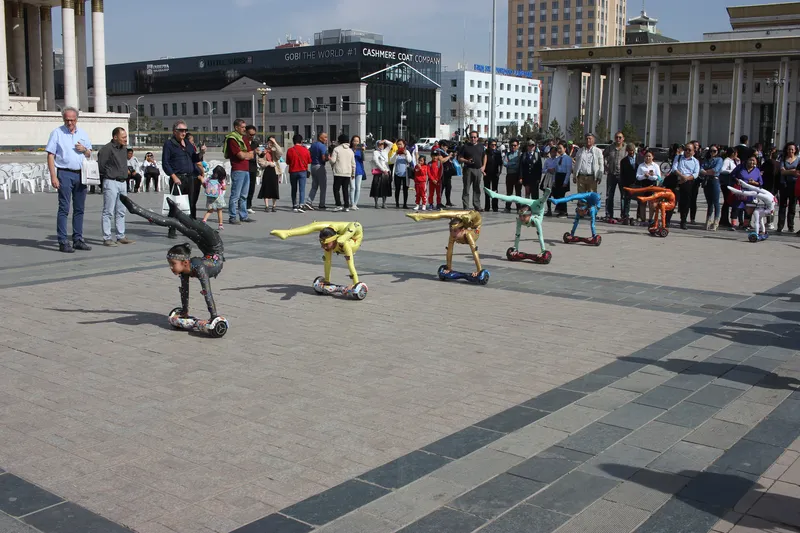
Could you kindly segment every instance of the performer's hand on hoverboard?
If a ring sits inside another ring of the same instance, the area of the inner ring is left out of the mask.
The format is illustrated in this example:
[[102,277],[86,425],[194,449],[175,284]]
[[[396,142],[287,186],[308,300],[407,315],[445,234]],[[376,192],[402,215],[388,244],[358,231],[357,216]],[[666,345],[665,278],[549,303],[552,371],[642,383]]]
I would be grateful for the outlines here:
[[289,237],[286,230],[272,230],[269,234],[274,235],[284,240]]

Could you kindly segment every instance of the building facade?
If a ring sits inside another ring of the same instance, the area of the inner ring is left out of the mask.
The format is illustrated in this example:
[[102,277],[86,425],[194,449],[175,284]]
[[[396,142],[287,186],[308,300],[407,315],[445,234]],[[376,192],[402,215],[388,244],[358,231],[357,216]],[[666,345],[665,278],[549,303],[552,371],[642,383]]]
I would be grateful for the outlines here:
[[696,42],[680,42],[542,51],[542,64],[555,70],[550,102],[551,116],[567,123],[579,114],[580,78],[588,74],[591,80],[587,103],[586,131],[603,116],[611,132],[621,129],[626,121],[630,122],[646,145],[655,146],[696,139],[703,143],[738,144],[740,135],[748,135],[752,141],[780,146],[800,133],[797,114],[800,97],[800,35],[794,32],[773,34],[773,26],[800,28],[800,3],[729,7],[728,12],[733,30],[722,39],[709,38]]
[[[626,0],[509,0],[507,61],[509,69],[526,69],[534,72],[534,77],[542,81],[543,99],[542,122],[546,124],[551,120],[547,109],[553,72],[540,62],[540,51],[556,47],[585,47],[622,45],[625,41]],[[567,126],[561,124],[562,130]]]
[[476,65],[470,70],[442,71],[442,87],[441,99],[442,121],[449,126],[452,133],[463,136],[466,131],[475,130],[485,137],[506,137],[512,128],[520,129],[527,120],[539,125],[541,102],[541,81],[533,79],[530,72],[497,69],[495,80],[495,131],[490,133],[489,129],[491,108],[491,70],[490,66]]
[[[105,138],[114,127],[126,124],[127,117],[106,113],[104,7],[103,0],[91,0],[89,14],[85,0],[33,0],[24,2],[0,0],[0,147],[39,147],[44,145],[51,130],[63,123],[56,102],[53,36],[53,7],[60,7],[61,33],[64,38],[63,60],[64,64],[62,90],[66,104],[82,110],[80,125],[93,138]],[[87,72],[87,19],[90,15],[92,20],[91,42],[95,64],[99,65],[96,76],[90,77]],[[97,99],[102,103],[100,113],[95,113],[88,96],[91,82]]]
[[644,10],[640,15],[629,20],[625,30],[625,44],[642,44],[653,43],[676,42],[678,40],[662,35],[657,28],[658,19],[648,16]]
[[[436,133],[440,118],[441,57],[438,53],[359,42],[318,46],[310,46],[117,64],[107,66],[109,111],[137,113],[152,123],[159,121],[164,129],[180,118],[197,131],[228,132],[236,118],[251,120],[260,128],[264,117],[271,133],[295,132],[309,138],[325,130],[333,139],[340,133],[376,138],[397,136],[401,133],[428,137]],[[265,118],[262,100],[257,91],[266,84],[270,89]],[[57,72],[55,88],[58,97],[62,79]]]

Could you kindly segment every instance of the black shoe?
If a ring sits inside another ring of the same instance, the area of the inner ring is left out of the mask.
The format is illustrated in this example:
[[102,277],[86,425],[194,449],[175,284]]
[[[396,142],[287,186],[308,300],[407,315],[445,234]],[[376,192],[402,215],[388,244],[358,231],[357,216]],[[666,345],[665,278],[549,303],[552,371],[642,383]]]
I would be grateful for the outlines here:
[[88,245],[83,241],[77,241],[73,243],[73,248],[76,250],[88,251],[92,250],[92,247]]
[[680,224],[680,229],[686,230],[687,228],[687,222],[685,221],[681,221]]
[[242,220],[241,222],[246,223],[253,223],[257,221],[249,217],[247,218]]
[[548,217],[552,217],[553,216],[552,212],[546,212],[544,216]]
[[59,243],[59,251],[65,253],[74,253],[75,250],[73,248],[69,243]]
[[405,210],[409,209],[408,208],[407,204],[403,204],[403,209]]
[[241,225],[242,223],[241,221],[233,219],[229,219],[228,225]]
[[326,210],[327,208],[327,206],[323,205],[318,206],[318,209],[321,210]]

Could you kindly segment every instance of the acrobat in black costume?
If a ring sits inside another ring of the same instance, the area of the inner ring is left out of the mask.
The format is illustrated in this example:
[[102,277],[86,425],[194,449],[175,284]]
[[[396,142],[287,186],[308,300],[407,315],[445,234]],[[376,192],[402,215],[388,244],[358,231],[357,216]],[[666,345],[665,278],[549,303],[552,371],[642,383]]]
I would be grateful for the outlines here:
[[[214,336],[221,337],[228,329],[228,321],[218,315],[211,289],[210,278],[216,278],[222,270],[224,262],[224,249],[222,241],[217,231],[183,213],[171,199],[167,199],[170,209],[169,216],[164,216],[143,208],[125,196],[119,199],[130,212],[146,219],[151,223],[177,230],[195,243],[203,254],[203,257],[191,257],[191,246],[187,244],[173,246],[168,252],[167,259],[173,272],[181,277],[180,297],[182,305],[170,314],[170,323],[177,328],[204,331]],[[189,280],[192,276],[197,278],[201,285],[201,292],[205,299],[210,316],[209,321],[199,320],[189,315]]]

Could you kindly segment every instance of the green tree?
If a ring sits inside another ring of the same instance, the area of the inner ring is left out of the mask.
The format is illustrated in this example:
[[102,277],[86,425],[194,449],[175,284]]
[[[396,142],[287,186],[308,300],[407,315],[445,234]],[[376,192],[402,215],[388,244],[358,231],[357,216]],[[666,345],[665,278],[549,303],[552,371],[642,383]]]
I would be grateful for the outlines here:
[[517,138],[519,134],[519,128],[517,124],[513,124],[508,127],[508,132],[506,135],[507,138]]
[[583,124],[579,116],[576,116],[573,120],[568,129],[569,140],[576,144],[580,144],[583,140],[584,132]]
[[594,134],[598,142],[603,143],[607,143],[610,139],[610,133],[604,117],[600,117],[600,118],[595,126]]
[[559,139],[563,138],[563,133],[557,119],[554,118],[551,122],[546,132],[546,137],[549,139]]
[[635,144],[639,143],[641,139],[639,137],[636,130],[632,124],[628,121],[626,121],[621,131],[622,131],[626,142]]
[[535,123],[531,120],[526,120],[523,125],[519,132],[519,138],[524,139],[534,138],[535,131],[536,127]]
[[[138,117],[138,128],[140,132],[155,131],[160,131],[163,129],[163,125],[162,121],[143,114]],[[135,133],[137,129],[137,123],[136,114],[134,111],[129,118],[129,124],[128,131]]]

